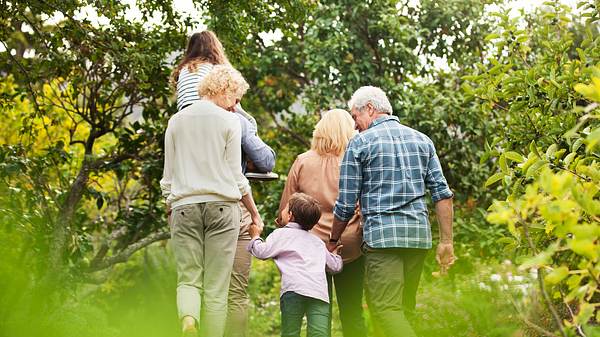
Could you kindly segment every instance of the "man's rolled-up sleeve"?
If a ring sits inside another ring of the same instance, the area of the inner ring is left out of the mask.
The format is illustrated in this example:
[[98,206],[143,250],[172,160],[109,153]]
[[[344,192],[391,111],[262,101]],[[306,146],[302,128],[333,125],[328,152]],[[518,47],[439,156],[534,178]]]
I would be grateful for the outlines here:
[[428,189],[430,190],[433,202],[453,197],[453,193],[450,189],[446,180],[443,174],[442,168],[434,146],[430,143],[430,148],[431,154],[429,159],[428,164],[425,183]]
[[244,117],[240,115],[240,121],[243,125],[242,130],[242,137],[241,142],[242,148],[247,157],[252,161],[259,172],[268,172],[272,171],[275,165],[275,151],[265,143],[258,137],[256,129],[253,124]]
[[361,148],[360,138],[357,136],[350,141],[341,164],[339,184],[339,193],[333,211],[335,217],[342,221],[348,221],[354,216],[356,204],[360,194],[362,185],[362,181]]

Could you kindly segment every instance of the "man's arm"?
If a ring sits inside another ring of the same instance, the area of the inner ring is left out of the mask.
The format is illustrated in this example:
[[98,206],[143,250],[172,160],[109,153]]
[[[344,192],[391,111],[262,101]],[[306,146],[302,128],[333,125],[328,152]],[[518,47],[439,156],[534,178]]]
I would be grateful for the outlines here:
[[440,238],[442,243],[453,243],[453,198],[448,198],[446,199],[442,199],[435,203],[436,216],[440,227]]
[[225,160],[228,167],[235,180],[241,195],[243,196],[250,192],[250,187],[249,182],[242,172],[241,163],[242,154],[241,150],[242,126],[238,123],[233,123],[228,130],[226,147],[225,150]]
[[242,196],[241,201],[249,212],[253,223],[262,229],[264,226],[252,196],[252,192],[248,181],[242,172],[241,164],[241,149],[240,145],[241,141],[241,126],[238,122],[237,125],[232,125],[230,137],[226,146],[225,155],[227,163],[236,180],[240,192]]
[[453,209],[452,202],[453,194],[448,185],[443,173],[442,168],[433,143],[429,141],[429,147],[430,155],[427,168],[427,172],[425,182],[431,193],[432,199],[435,204],[436,211],[436,215],[440,228],[440,242],[437,248],[436,255],[436,261],[440,264],[442,273],[445,273],[449,267],[455,260],[453,249],[452,224],[453,220]]
[[264,225],[252,196],[252,191],[250,190],[249,192],[242,196],[241,201],[245,207],[246,207],[250,214],[252,222],[252,224],[257,226],[261,231],[264,227]]
[[349,221],[345,221],[341,220],[335,215],[334,216],[331,233],[330,236],[330,240],[327,244],[327,249],[331,252],[333,252],[336,248],[337,247],[342,234],[347,226],[347,225]]
[[339,193],[333,210],[334,218],[330,237],[330,241],[327,245],[328,251],[333,251],[337,245],[336,240],[338,242],[349,221],[354,216],[357,201],[362,187],[362,170],[359,145],[356,136],[349,144],[343,158],[340,170],[339,189]]
[[240,114],[236,113],[240,121],[243,125],[242,129],[243,133],[241,143],[243,151],[253,163],[258,171],[263,173],[272,171],[275,164],[275,152],[265,143],[258,137],[256,129],[253,124]]
[[440,236],[440,242],[437,248],[436,255],[436,261],[440,264],[442,273],[446,272],[450,265],[454,263],[455,258],[453,248],[453,199],[450,198],[440,200],[435,203],[436,215],[439,224]]

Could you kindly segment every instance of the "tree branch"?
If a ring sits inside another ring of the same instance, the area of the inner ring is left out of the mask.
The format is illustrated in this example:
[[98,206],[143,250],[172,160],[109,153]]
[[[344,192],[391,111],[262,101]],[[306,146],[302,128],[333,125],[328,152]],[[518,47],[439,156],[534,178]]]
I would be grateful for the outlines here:
[[274,122],[277,128],[281,131],[285,132],[300,143],[301,144],[307,147],[311,146],[309,141],[308,141],[303,137],[284,126],[279,122],[277,120],[275,113],[269,110],[269,114]]
[[18,67],[23,73],[27,79],[27,85],[30,93],[33,99],[34,104],[36,109],[36,112],[40,113],[40,109],[39,105],[37,101],[37,95],[35,91],[32,86],[33,81],[29,75],[29,73],[19,61],[11,54],[9,46],[3,41],[1,41],[7,51],[6,53],[9,57]]
[[520,319],[529,327],[535,330],[539,333],[547,337],[560,337],[550,332],[546,330],[534,323],[529,320],[521,311],[515,301],[511,294],[508,297]]
[[100,264],[108,252],[110,247],[110,243],[114,241],[127,234],[127,227],[123,226],[113,231],[105,240],[104,240],[95,256],[90,263],[90,267],[94,267]]
[[102,270],[110,267],[116,264],[126,262],[129,257],[134,253],[139,250],[146,247],[151,244],[155,242],[165,240],[170,238],[170,232],[166,231],[160,231],[152,234],[140,240],[135,243],[128,246],[115,255],[103,260],[95,265],[91,265],[86,272],[90,273]]
[[[557,326],[560,332],[563,337],[568,337],[565,331],[563,326],[562,321],[556,310],[548,293],[546,290],[544,280],[544,270],[538,267],[537,278],[538,284],[540,288],[542,294],[547,307],[550,311]],[[525,221],[521,221],[524,231],[526,237],[530,248],[535,255],[537,255],[537,250],[534,244],[530,234],[528,226]]]

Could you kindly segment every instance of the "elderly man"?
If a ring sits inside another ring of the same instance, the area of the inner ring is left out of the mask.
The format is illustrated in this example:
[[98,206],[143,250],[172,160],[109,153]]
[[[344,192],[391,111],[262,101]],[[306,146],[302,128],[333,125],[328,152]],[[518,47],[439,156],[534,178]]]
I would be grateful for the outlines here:
[[333,250],[339,243],[340,236],[354,212],[359,196],[361,211],[364,218],[363,249],[365,256],[365,285],[367,300],[376,328],[387,337],[404,336],[416,336],[404,314],[415,309],[416,293],[426,254],[432,246],[431,229],[428,220],[428,212],[425,199],[426,189],[430,190],[440,228],[441,241],[437,248],[437,260],[443,272],[453,263],[452,222],[453,215],[452,200],[453,194],[446,183],[433,143],[427,136],[400,123],[397,117],[392,115],[392,107],[385,93],[379,88],[367,86],[358,89],[351,98],[349,106],[359,134],[350,141],[341,165],[338,196],[334,209],[335,216],[328,249]]

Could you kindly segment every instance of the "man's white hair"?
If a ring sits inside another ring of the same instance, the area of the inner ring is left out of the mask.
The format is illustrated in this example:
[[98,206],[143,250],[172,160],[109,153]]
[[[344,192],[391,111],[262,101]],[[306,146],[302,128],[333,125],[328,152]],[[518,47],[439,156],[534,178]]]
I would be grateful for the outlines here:
[[375,110],[384,113],[391,115],[393,113],[391,105],[384,91],[378,87],[370,86],[363,86],[356,90],[348,103],[350,110],[354,108],[361,109],[365,107],[370,102]]

